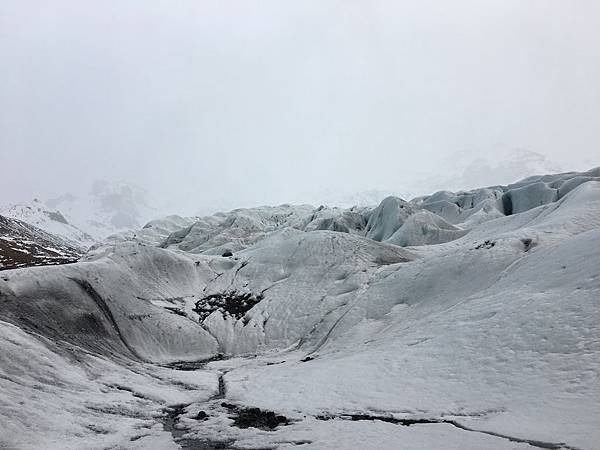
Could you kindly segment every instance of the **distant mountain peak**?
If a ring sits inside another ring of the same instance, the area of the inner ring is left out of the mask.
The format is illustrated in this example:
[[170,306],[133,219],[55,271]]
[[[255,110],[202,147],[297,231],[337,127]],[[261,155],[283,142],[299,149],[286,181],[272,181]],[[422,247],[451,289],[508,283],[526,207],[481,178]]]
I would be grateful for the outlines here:
[[0,207],[0,213],[12,218],[20,220],[62,237],[73,243],[84,247],[88,247],[112,234],[140,228],[148,221],[161,214],[146,190],[133,184],[123,181],[94,180],[87,194],[78,196],[68,193],[43,201],[36,197],[30,202]]

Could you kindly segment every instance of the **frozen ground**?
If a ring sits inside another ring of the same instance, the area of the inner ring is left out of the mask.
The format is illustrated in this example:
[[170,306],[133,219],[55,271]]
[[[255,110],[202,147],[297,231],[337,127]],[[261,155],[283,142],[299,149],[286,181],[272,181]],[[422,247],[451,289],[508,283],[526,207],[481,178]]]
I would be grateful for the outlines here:
[[93,249],[77,264],[3,271],[0,280],[0,448],[113,449],[129,448],[484,449],[600,449],[600,170],[531,178],[510,186],[500,186],[459,193],[441,192],[409,202],[389,197],[376,208],[341,209],[283,206],[234,211],[187,223],[171,216],[134,235],[123,235]]

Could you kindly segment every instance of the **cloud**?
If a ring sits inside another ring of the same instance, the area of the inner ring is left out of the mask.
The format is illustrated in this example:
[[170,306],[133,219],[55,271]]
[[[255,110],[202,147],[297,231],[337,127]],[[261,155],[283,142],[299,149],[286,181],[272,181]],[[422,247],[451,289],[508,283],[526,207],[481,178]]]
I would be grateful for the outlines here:
[[259,204],[302,200],[321,190],[406,189],[407,180],[443,169],[443,161],[461,149],[491,154],[499,141],[513,148],[527,148],[572,167],[595,159],[600,131],[600,76],[599,33],[595,21],[599,8],[596,2],[528,1],[387,2],[328,1],[288,2],[155,1],[51,2],[9,0],[0,5],[0,51],[4,64],[0,77],[0,188],[6,201],[86,190],[95,178],[126,179],[170,198],[185,197],[181,202]]

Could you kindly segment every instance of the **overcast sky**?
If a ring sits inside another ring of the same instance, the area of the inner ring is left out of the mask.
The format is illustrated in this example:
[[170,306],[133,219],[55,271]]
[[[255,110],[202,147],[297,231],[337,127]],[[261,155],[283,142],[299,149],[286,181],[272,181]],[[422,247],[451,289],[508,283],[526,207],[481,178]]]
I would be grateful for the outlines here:
[[295,202],[317,191],[403,188],[409,178],[436,174],[450,155],[465,151],[490,158],[498,148],[521,148],[537,152],[571,170],[600,164],[600,4],[597,0],[311,1],[251,1],[1,0],[0,13],[0,199],[5,202],[86,190],[95,178],[130,180],[159,194],[185,197],[184,201],[239,200],[240,204]]

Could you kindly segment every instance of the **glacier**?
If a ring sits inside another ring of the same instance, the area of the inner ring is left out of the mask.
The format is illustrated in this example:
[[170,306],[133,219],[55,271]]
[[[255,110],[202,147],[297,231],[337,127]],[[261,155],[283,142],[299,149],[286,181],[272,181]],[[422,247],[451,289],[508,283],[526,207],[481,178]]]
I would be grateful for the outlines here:
[[361,206],[346,208],[285,205],[240,209],[199,218],[171,216],[151,221],[143,228],[113,235],[92,246],[77,263],[0,271],[0,447],[13,449],[196,448],[416,449],[514,449],[519,448],[600,449],[600,167],[593,170],[531,177],[512,184],[457,192],[443,191],[408,201],[390,196],[375,207]]

